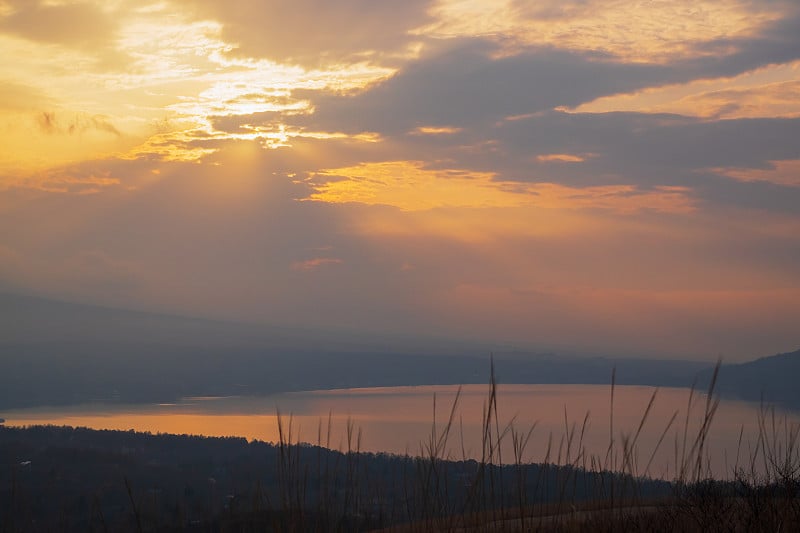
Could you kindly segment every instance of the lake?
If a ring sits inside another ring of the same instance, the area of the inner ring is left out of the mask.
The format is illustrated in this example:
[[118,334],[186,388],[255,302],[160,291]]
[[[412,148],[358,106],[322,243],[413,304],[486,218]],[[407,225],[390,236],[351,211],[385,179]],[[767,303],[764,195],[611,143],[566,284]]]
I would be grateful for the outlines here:
[[[483,447],[483,418],[489,396],[487,385],[464,385],[461,390],[447,438],[441,438],[460,387],[456,386],[430,386],[375,388],[297,392],[258,397],[187,398],[177,403],[152,405],[93,404],[74,406],[22,409],[2,413],[8,426],[47,424],[209,436],[235,436],[277,443],[281,426],[286,438],[339,449],[418,455],[429,454],[432,433],[443,443],[439,455],[454,459],[479,458],[487,453]],[[634,473],[670,479],[676,475],[676,465],[685,464],[703,422],[708,397],[696,392],[691,399],[689,389],[616,386],[612,417],[610,385],[499,385],[497,397],[497,418],[491,421],[492,442],[502,433],[502,445],[494,454],[495,460],[507,463],[515,461],[569,463],[590,467],[599,465],[619,469],[625,457],[626,443]],[[702,453],[715,477],[728,477],[736,465],[750,467],[750,455],[758,443],[760,406],[726,399],[719,402]],[[775,409],[773,417],[762,418],[770,435],[784,435],[786,429],[799,426],[799,414]],[[514,453],[513,439],[531,433],[526,446]],[[655,390],[656,395],[647,418],[640,423]]]

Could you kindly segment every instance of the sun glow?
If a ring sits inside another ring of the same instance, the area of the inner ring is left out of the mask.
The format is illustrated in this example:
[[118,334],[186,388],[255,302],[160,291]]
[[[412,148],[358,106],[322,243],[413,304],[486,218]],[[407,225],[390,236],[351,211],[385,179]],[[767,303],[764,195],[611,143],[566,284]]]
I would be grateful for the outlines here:
[[[357,91],[392,74],[394,69],[363,62],[330,66],[317,70],[265,60],[230,56],[236,45],[222,40],[222,26],[216,21],[190,19],[190,14],[176,12],[170,3],[158,3],[140,8],[123,1],[113,4],[87,4],[87,9],[98,9],[116,19],[114,40],[104,50],[34,41],[20,36],[0,34],[0,44],[8,56],[25,57],[25,61],[0,61],[0,80],[15,80],[13,85],[0,83],[0,96],[7,104],[0,104],[0,129],[5,137],[0,152],[0,179],[21,185],[29,181],[19,177],[78,161],[117,157],[129,160],[145,156],[174,161],[197,160],[215,151],[210,141],[259,139],[267,149],[287,145],[289,138],[302,134],[298,128],[289,131],[282,117],[313,112],[309,100],[292,96],[295,90]],[[241,122],[238,132],[215,128],[214,121],[225,117]]]

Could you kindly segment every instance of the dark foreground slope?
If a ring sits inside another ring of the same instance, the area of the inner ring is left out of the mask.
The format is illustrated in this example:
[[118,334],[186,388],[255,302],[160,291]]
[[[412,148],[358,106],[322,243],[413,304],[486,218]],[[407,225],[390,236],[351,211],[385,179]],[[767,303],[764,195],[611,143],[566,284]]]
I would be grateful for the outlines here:
[[751,532],[796,531],[800,524],[800,459],[793,453],[765,478],[737,477],[733,482],[691,478],[671,484],[600,471],[548,465],[511,465],[500,468],[489,461],[450,461],[359,453],[341,453],[310,445],[249,443],[237,438],[226,439],[50,427],[19,429],[0,427],[0,532],[54,531],[194,531],[201,532],[368,531],[548,531]]
[[670,484],[658,481],[636,481],[626,476],[539,465],[497,467],[472,461],[421,460],[380,454],[341,453],[310,445],[277,446],[235,438],[225,439],[49,427],[0,428],[0,531],[57,531],[256,530],[336,530],[353,531],[520,505],[522,497],[526,504],[595,501],[635,494],[638,498],[656,498],[670,494]]

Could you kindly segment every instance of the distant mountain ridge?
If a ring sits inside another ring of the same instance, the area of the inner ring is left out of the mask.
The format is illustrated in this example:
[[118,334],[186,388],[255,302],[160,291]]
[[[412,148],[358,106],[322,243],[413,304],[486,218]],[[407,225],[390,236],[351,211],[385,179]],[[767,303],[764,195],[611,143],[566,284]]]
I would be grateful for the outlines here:
[[[490,374],[489,355],[493,354],[498,383],[559,384],[610,384],[613,371],[617,384],[668,387],[688,387],[695,383],[704,391],[713,370],[713,362],[553,355],[498,346],[420,339],[409,341],[395,338],[264,326],[117,309],[47,300],[42,298],[0,293],[0,409],[104,401],[149,403],[174,400],[186,396],[213,396],[272,393],[305,390],[409,385],[437,385],[487,383]],[[800,409],[800,400],[795,383],[800,371],[800,351],[736,365],[723,365],[717,389],[727,396],[758,401],[763,390],[767,400]]]

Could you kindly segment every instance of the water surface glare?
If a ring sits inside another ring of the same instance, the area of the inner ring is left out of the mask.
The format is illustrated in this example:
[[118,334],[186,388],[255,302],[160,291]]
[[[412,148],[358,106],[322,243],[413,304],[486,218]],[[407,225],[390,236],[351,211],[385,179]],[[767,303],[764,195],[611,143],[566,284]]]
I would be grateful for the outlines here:
[[[234,436],[273,442],[279,441],[278,417],[293,442],[303,441],[345,451],[349,449],[427,456],[433,431],[438,438],[442,435],[458,391],[458,386],[420,386],[297,392],[258,397],[187,398],[174,404],[140,405],[98,404],[13,410],[3,415],[8,426],[51,424],[107,429],[213,436]],[[611,387],[598,385],[499,385],[497,400],[498,421],[492,423],[493,439],[504,433],[498,459],[506,463],[515,462],[510,428],[523,435],[533,431],[521,458],[524,462],[550,462],[622,467],[624,441],[636,442],[632,470],[641,475],[672,478],[690,450],[702,423],[707,397],[696,392],[689,408],[690,390],[677,388],[659,388],[649,416],[639,432],[640,424],[655,388],[642,386],[619,386],[615,387],[612,429]],[[723,399],[713,419],[704,453],[715,476],[728,477],[736,465],[748,466],[757,441],[760,405]],[[440,455],[453,459],[469,458],[478,459],[484,454],[482,422],[489,395],[488,385],[464,385],[455,412],[454,421]],[[776,434],[783,435],[787,426],[800,424],[798,414],[775,409]]]

